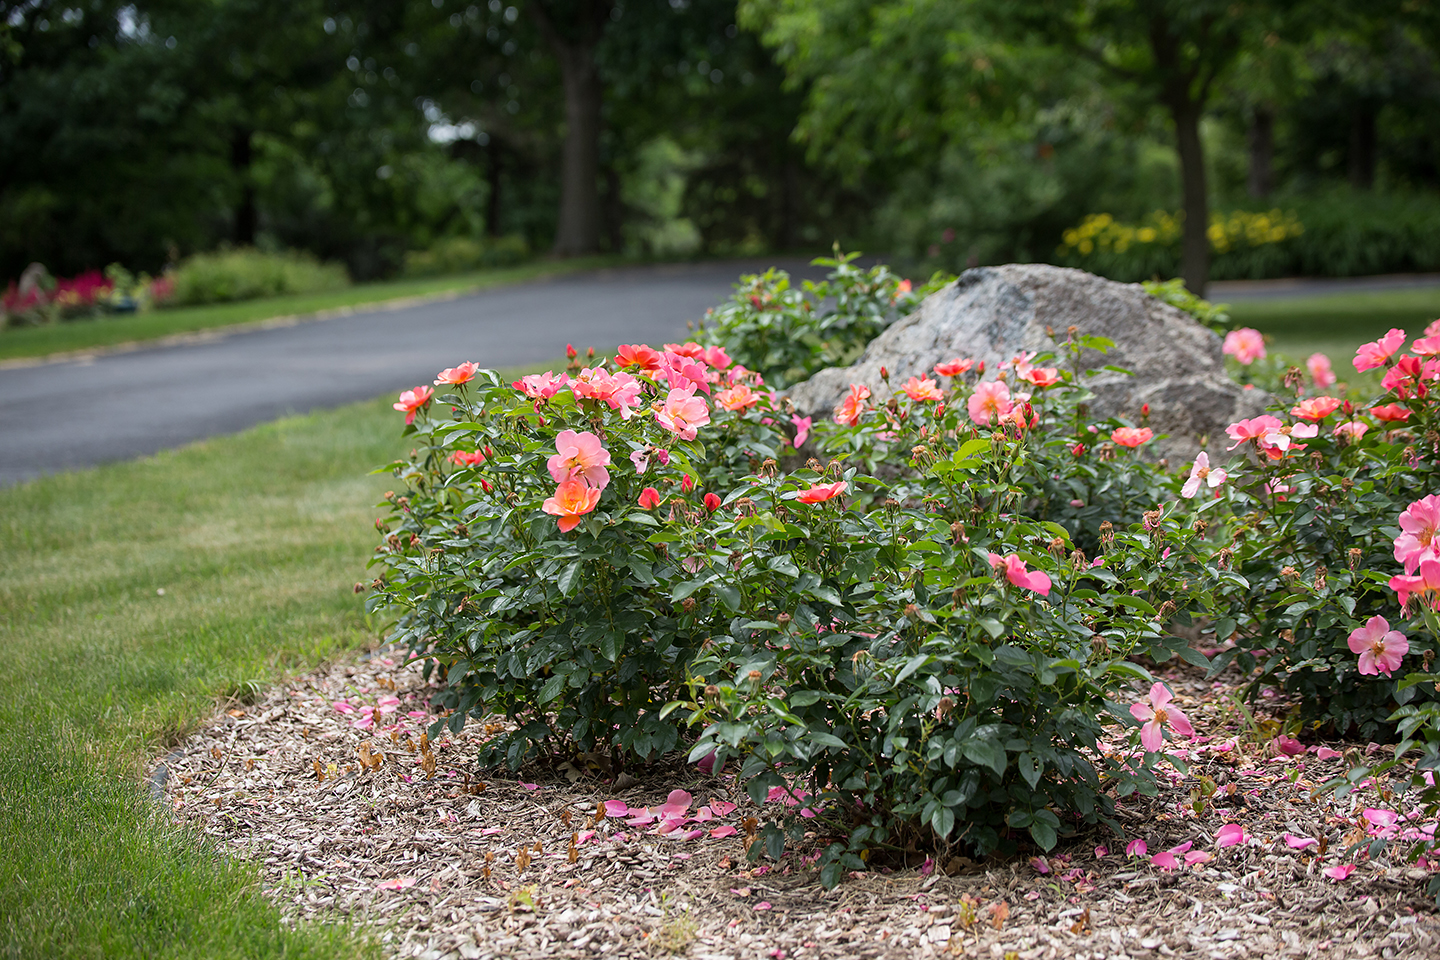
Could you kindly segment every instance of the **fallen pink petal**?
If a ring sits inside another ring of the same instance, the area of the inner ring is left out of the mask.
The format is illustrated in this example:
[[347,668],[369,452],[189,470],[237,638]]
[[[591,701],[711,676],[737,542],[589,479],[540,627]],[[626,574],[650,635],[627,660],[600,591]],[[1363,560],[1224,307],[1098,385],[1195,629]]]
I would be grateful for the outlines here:
[[1342,881],[1346,879],[1357,869],[1357,865],[1353,864],[1329,866],[1322,871],[1325,876],[1336,881]]
[[1289,833],[1285,833],[1284,838],[1287,846],[1292,849],[1301,850],[1305,849],[1311,846],[1318,846],[1318,842],[1315,838],[1297,836]]

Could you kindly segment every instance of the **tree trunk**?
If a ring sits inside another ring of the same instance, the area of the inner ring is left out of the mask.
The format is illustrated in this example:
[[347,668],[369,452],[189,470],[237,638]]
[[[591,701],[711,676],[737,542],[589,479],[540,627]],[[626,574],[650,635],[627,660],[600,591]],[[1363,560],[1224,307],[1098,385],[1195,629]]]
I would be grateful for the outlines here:
[[1353,110],[1348,155],[1348,172],[1351,185],[1358,190],[1368,190],[1373,187],[1377,160],[1376,112],[1372,104],[1361,101]]
[[487,174],[490,188],[486,205],[486,230],[489,237],[496,238],[500,236],[501,191],[500,186],[502,172],[501,145],[497,137],[491,134],[484,148],[487,161]]
[[1255,199],[1263,199],[1269,196],[1273,188],[1274,113],[1268,106],[1257,106],[1252,114],[1248,135],[1249,156],[1248,185],[1249,196]]
[[555,56],[560,68],[565,105],[566,129],[562,152],[561,200],[553,253],[561,257],[597,253],[601,234],[601,210],[598,184],[603,87],[594,54],[612,6],[611,0],[588,0],[579,16],[571,15],[562,25],[542,1],[525,5]]
[[233,241],[240,246],[254,246],[258,224],[258,215],[256,193],[251,173],[252,153],[252,134],[251,130],[238,128],[232,133],[231,150],[231,168],[239,183],[240,195],[235,211],[233,229]]
[[1175,97],[1169,104],[1176,131],[1177,147],[1181,169],[1184,218],[1182,238],[1182,274],[1186,287],[1197,296],[1204,296],[1208,281],[1210,262],[1210,249],[1208,235],[1208,195],[1203,146],[1200,136],[1199,123],[1202,110],[1201,104],[1186,97]]

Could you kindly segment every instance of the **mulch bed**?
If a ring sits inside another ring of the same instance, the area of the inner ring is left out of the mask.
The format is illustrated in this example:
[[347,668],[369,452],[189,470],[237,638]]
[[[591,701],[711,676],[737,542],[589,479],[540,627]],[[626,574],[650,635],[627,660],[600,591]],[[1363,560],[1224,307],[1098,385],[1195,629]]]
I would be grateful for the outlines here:
[[[421,747],[431,686],[397,654],[382,653],[293,681],[253,703],[230,706],[151,769],[151,788],[176,816],[212,837],[224,852],[260,864],[266,892],[290,918],[368,926],[392,956],[432,958],[545,957],[842,958],[962,956],[1035,958],[1434,957],[1440,954],[1440,915],[1424,892],[1426,872],[1400,860],[1359,861],[1354,873],[1339,882],[1323,874],[1368,827],[1362,810],[1387,805],[1385,784],[1343,799],[1311,790],[1346,767],[1347,758],[1287,757],[1236,736],[1243,724],[1215,685],[1183,672],[1167,678],[1201,737],[1188,745],[1189,774],[1170,776],[1158,798],[1128,797],[1118,813],[1130,836],[1145,839],[1151,855],[1188,841],[1214,859],[1168,872],[1124,853],[1125,841],[1097,834],[1041,860],[964,860],[852,875],[833,891],[822,890],[806,849],[757,865],[745,860],[745,820],[759,813],[733,780],[674,765],[609,784],[579,771],[524,771],[535,783],[486,775],[474,767],[478,744],[501,728],[476,723]],[[698,819],[662,836],[633,811],[669,801]],[[1250,842],[1219,849],[1215,834],[1226,823],[1242,824]],[[1192,801],[1204,777],[1217,787],[1201,814]],[[596,820],[602,801],[621,801],[631,813]],[[1292,850],[1285,834],[1323,842]],[[1352,754],[1368,745],[1329,745]]]

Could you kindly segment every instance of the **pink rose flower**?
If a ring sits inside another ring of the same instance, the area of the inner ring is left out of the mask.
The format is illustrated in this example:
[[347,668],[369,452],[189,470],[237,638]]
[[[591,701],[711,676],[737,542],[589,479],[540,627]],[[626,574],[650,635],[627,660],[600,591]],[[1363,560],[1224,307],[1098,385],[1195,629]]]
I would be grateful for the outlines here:
[[849,392],[835,408],[833,418],[836,423],[852,427],[857,426],[865,408],[865,402],[871,395],[870,389],[862,384],[851,384]]
[[1361,372],[1383,366],[1395,352],[1407,340],[1404,330],[1392,328],[1385,336],[1376,341],[1363,345],[1357,350],[1353,363],[1356,370]]
[[793,442],[793,446],[797,449],[803,446],[808,438],[808,434],[812,425],[812,417],[808,417],[792,416],[792,423],[796,428],[796,433]]
[[1111,435],[1112,441],[1120,445],[1133,449],[1150,441],[1154,436],[1153,431],[1147,427],[1136,428],[1130,427],[1121,427],[1113,431]]
[[1193,726],[1182,711],[1170,704],[1174,696],[1163,683],[1156,682],[1152,686],[1146,699],[1132,705],[1130,709],[1131,715],[1142,723],[1141,732],[1141,744],[1148,752],[1158,752],[1164,744],[1163,729],[1168,726],[1179,736],[1190,737],[1194,735]]
[[576,433],[572,430],[564,430],[557,437],[555,443],[557,454],[549,458],[547,466],[553,479],[559,483],[581,476],[598,491],[603,490],[609,483],[608,466],[611,462],[611,455],[603,446],[598,436],[591,432]]
[[532,399],[544,401],[551,398],[568,384],[569,379],[564,373],[556,374],[547,370],[544,374],[539,374],[526,376],[514,382],[512,386]]
[[1322,420],[1336,410],[1342,404],[1339,399],[1327,396],[1308,398],[1296,404],[1290,411],[1291,415],[1304,420],[1315,422]]
[[1387,677],[1401,665],[1402,659],[1408,652],[1409,646],[1405,636],[1398,631],[1392,631],[1388,622],[1383,616],[1371,617],[1364,627],[1358,628],[1349,635],[1348,644],[1351,651],[1359,656],[1358,672],[1364,675],[1377,675],[1382,673]]
[[1012,585],[1038,593],[1043,596],[1048,596],[1052,583],[1048,575],[1041,571],[1029,571],[1024,561],[1016,553],[1003,557],[992,552],[988,556],[991,566],[998,572],[1003,570],[1005,577]]
[[403,392],[399,396],[398,401],[392,404],[393,409],[406,413],[406,425],[412,424],[418,411],[424,407],[431,399],[434,392],[432,387],[422,385]]
[[472,379],[479,368],[475,362],[464,362],[453,368],[448,368],[440,372],[434,382],[437,386],[442,384],[455,385],[466,383]]
[[903,385],[902,389],[909,399],[914,402],[934,402],[943,400],[944,395],[935,381],[927,378],[923,379],[913,376]]
[[1334,385],[1337,379],[1333,371],[1330,360],[1326,354],[1318,352],[1311,355],[1306,361],[1306,365],[1316,388],[1320,390],[1325,390]]
[[594,510],[601,496],[601,491],[590,487],[580,478],[562,481],[558,486],[553,496],[542,503],[542,510],[546,513],[558,517],[558,527],[563,532],[568,532],[578,525],[582,516]]
[[830,484],[819,484],[798,493],[795,499],[799,502],[811,504],[827,501],[844,493],[848,487],[848,483],[844,481],[838,481]]
[[569,385],[577,399],[593,399],[607,403],[613,409],[619,410],[623,419],[628,420],[640,404],[641,383],[628,373],[622,371],[611,374],[601,367],[583,369]]
[[936,364],[933,371],[938,375],[946,377],[957,377],[967,372],[974,366],[973,358],[956,358],[952,360]]
[[1410,504],[1399,516],[1399,525],[1403,533],[1394,540],[1394,558],[1403,564],[1406,574],[1413,574],[1422,559],[1429,557],[1440,559],[1440,543],[1436,542],[1437,531],[1440,531],[1440,496],[1431,494]]
[[1266,353],[1263,335],[1253,328],[1241,328],[1227,333],[1222,348],[1222,353],[1233,357],[1240,363],[1247,366],[1257,360],[1266,358]]
[[656,412],[656,419],[665,428],[685,440],[695,440],[697,435],[697,428],[710,423],[709,409],[704,400],[694,396],[695,388],[691,387],[674,387],[670,390],[664,403]]
[[988,381],[977,384],[974,391],[968,399],[967,406],[968,413],[973,422],[982,426],[990,424],[992,419],[998,420],[1011,413],[1013,405],[1011,401],[1009,387],[1002,381]]
[[1202,451],[1197,456],[1190,475],[1182,488],[1182,497],[1189,499],[1195,496],[1203,483],[1207,483],[1213,489],[1224,483],[1228,478],[1227,472],[1223,469],[1218,468],[1212,469],[1209,465],[1208,454]]

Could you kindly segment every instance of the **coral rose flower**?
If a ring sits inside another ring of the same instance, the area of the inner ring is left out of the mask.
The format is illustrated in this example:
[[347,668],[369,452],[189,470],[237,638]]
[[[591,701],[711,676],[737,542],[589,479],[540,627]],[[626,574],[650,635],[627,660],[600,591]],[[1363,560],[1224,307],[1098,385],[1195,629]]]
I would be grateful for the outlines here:
[[566,386],[569,382],[569,378],[564,373],[556,374],[547,370],[544,374],[526,376],[512,383],[512,387],[522,392],[528,397],[537,400],[548,400]]
[[440,372],[434,382],[437,385],[447,384],[452,385],[459,385],[472,380],[478,369],[478,364],[471,362],[465,362],[455,367],[445,369]]
[[1412,411],[1398,403],[1391,403],[1387,405],[1372,407],[1370,413],[1383,422],[1402,422],[1408,420]]
[[1008,386],[1002,381],[988,381],[979,383],[967,401],[967,410],[972,421],[979,425],[989,425],[992,419],[998,420],[1010,413],[1013,407]]
[[1061,378],[1057,368],[1046,368],[1032,367],[1021,374],[1021,378],[1043,389],[1061,382]]
[[803,503],[818,503],[826,501],[843,494],[848,487],[848,483],[844,481],[838,481],[830,484],[818,484],[797,494],[796,500]]
[[1334,412],[1342,404],[1338,398],[1325,396],[1303,399],[1290,410],[1292,416],[1312,422],[1318,422]]
[[1332,368],[1330,360],[1326,354],[1317,351],[1307,359],[1306,364],[1308,370],[1317,389],[1324,390],[1334,385],[1337,380]]
[[703,359],[705,352],[705,348],[701,345],[692,341],[685,344],[666,344],[664,349],[668,352],[679,356],[691,359]]
[[1412,503],[1400,514],[1398,522],[1402,532],[1394,541],[1394,558],[1402,563],[1406,574],[1413,574],[1421,561],[1427,557],[1440,559],[1440,543],[1436,539],[1440,526],[1440,496],[1430,495]]
[[660,352],[644,344],[621,345],[617,350],[616,363],[623,367],[638,367],[642,373],[652,374],[660,370],[663,365],[663,357]]
[[656,488],[646,486],[639,497],[637,502],[640,507],[647,510],[653,509],[661,504],[662,500]]
[[1147,427],[1136,428],[1130,427],[1122,427],[1114,430],[1111,435],[1111,440],[1120,445],[1130,448],[1135,448],[1153,439],[1154,435],[1153,431]]
[[612,375],[601,367],[591,369],[583,369],[570,384],[573,393],[579,399],[595,399],[606,403],[613,409],[619,410],[623,420],[628,420],[640,403],[639,396],[643,385],[627,372],[619,371]]
[[970,370],[974,364],[974,360],[970,358],[956,358],[950,361],[936,364],[934,370],[937,375],[948,377],[954,377],[959,376]]
[[460,467],[472,466],[478,466],[486,462],[485,455],[479,451],[469,452],[461,450],[455,450],[450,457],[451,462]]
[[1153,684],[1147,698],[1131,706],[1130,711],[1134,718],[1142,722],[1141,733],[1142,746],[1149,752],[1158,752],[1163,745],[1163,729],[1168,726],[1179,736],[1190,737],[1194,735],[1194,728],[1184,713],[1177,708],[1169,705],[1174,697],[1164,684],[1158,682]]
[[742,411],[758,403],[760,397],[752,391],[748,385],[740,384],[716,393],[714,397],[716,405],[730,411]]
[[944,395],[935,381],[927,378],[923,380],[912,375],[902,388],[903,392],[914,402],[934,402],[943,400]]
[[1233,356],[1240,364],[1248,366],[1257,360],[1266,358],[1266,353],[1263,335],[1253,328],[1241,328],[1227,333],[1222,346],[1222,353]]
[[1417,574],[1412,576],[1398,575],[1390,579],[1388,586],[1397,592],[1403,611],[1408,614],[1411,597],[1418,600],[1421,605],[1433,610],[1440,609],[1440,561],[1426,556],[1419,563]]
[[607,468],[611,461],[611,455],[603,446],[601,440],[592,432],[577,433],[572,430],[563,430],[557,437],[555,443],[557,454],[549,458],[547,466],[553,479],[561,483],[581,476],[599,491],[608,486],[609,476]]
[[1358,672],[1363,675],[1378,675],[1382,673],[1388,678],[1394,670],[1400,669],[1403,657],[1408,653],[1409,645],[1404,635],[1398,631],[1393,631],[1385,617],[1373,616],[1363,627],[1358,628],[1349,635],[1348,645],[1352,652],[1359,656]]
[[1356,370],[1361,372],[1383,366],[1396,351],[1402,346],[1406,339],[1405,331],[1393,327],[1385,336],[1376,341],[1363,345],[1357,350],[1353,363]]
[[700,357],[706,364],[715,369],[723,370],[729,367],[733,362],[722,346],[710,346],[704,348]]
[[406,425],[412,424],[418,411],[428,403],[433,395],[433,388],[424,385],[402,392],[399,396],[398,401],[392,404],[393,409],[406,413]]
[[563,532],[568,532],[578,525],[582,516],[594,510],[601,496],[601,491],[588,486],[583,480],[578,478],[564,481],[558,485],[554,495],[542,503],[542,510],[546,513],[558,517],[558,527]]
[[833,418],[836,423],[852,427],[857,426],[865,408],[865,402],[871,395],[870,388],[861,384],[851,384],[848,395],[835,407]]
[[1186,481],[1182,489],[1181,496],[1187,499],[1193,498],[1198,492],[1203,482],[1207,483],[1213,489],[1225,482],[1228,477],[1226,470],[1218,468],[1211,469],[1209,465],[1208,454],[1202,451],[1198,455],[1193,465],[1191,475]]
[[685,440],[695,440],[697,435],[697,428],[710,423],[709,409],[704,400],[694,396],[695,387],[691,386],[672,388],[663,404],[656,411],[656,420],[665,428]]
[[1042,571],[1029,571],[1025,563],[1016,553],[1003,557],[990,551],[988,558],[991,565],[997,572],[1003,571],[1008,581],[1015,586],[1033,591],[1047,597],[1052,585],[1050,578]]
[[702,360],[674,352],[667,347],[663,366],[657,376],[664,380],[671,390],[677,389],[692,388],[709,395],[711,393],[707,368]]

